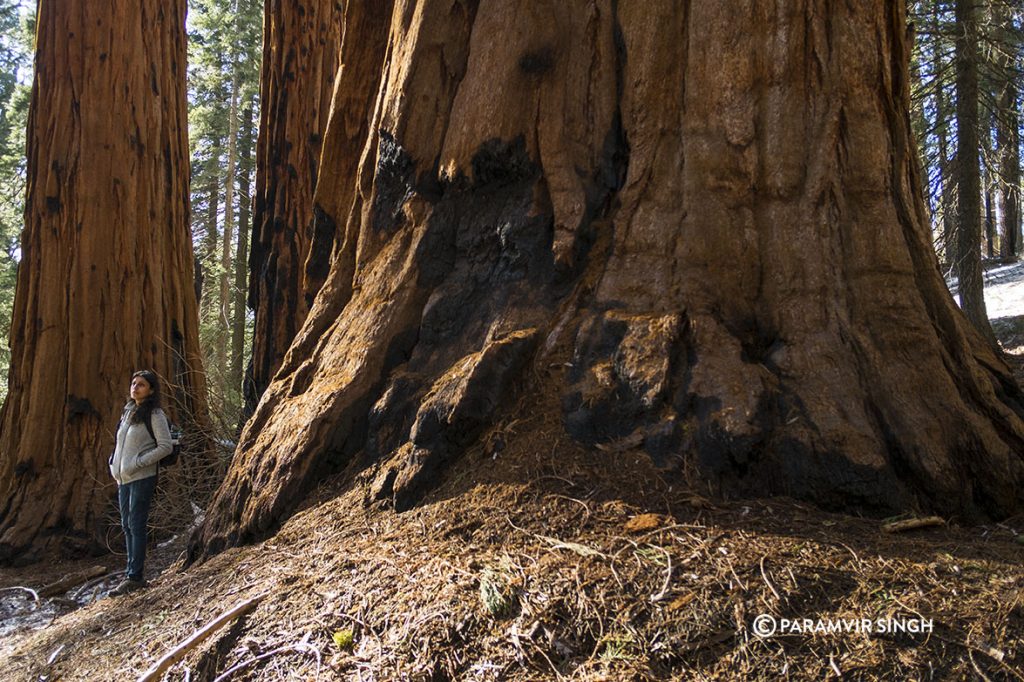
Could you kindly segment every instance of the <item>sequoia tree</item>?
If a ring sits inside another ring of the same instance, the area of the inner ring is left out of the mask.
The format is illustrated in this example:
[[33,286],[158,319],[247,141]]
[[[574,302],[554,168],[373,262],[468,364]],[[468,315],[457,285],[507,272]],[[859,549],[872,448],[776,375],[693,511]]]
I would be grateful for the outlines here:
[[38,16],[36,64],[27,135],[27,198],[11,338],[12,357],[8,394],[0,418],[0,559],[27,560],[47,548],[84,549],[101,546],[103,526],[114,489],[106,464],[133,369],[152,368],[165,379],[165,401],[175,419],[186,423],[205,414],[205,390],[199,357],[190,232],[185,94],[185,0],[91,2],[87,0],[40,0]]
[[257,169],[248,304],[255,312],[252,365],[246,385],[246,413],[250,413],[279,365],[293,337],[304,320],[310,305],[303,294],[303,272],[310,248],[313,213],[312,199],[338,58],[342,26],[340,4],[334,0],[316,0],[302,4],[277,0],[266,0],[264,12],[264,50],[261,77],[262,108],[257,151]]
[[[265,535],[326,471],[378,467],[367,495],[407,509],[523,394],[560,393],[562,435],[550,434],[554,454],[559,437],[592,446],[614,440],[617,449],[643,450],[668,475],[696,476],[722,495],[786,494],[826,505],[875,512],[924,508],[967,520],[1019,512],[1024,495],[1024,396],[1003,361],[964,318],[944,285],[929,236],[909,119],[908,46],[904,3],[883,1],[617,2],[613,0],[398,0],[383,22],[365,21],[370,9],[349,4],[343,46],[374,67],[336,92],[320,170],[337,190],[324,218],[343,226],[326,282],[242,436],[229,472],[190,548],[192,559]],[[370,112],[357,166],[344,149],[364,110]]]

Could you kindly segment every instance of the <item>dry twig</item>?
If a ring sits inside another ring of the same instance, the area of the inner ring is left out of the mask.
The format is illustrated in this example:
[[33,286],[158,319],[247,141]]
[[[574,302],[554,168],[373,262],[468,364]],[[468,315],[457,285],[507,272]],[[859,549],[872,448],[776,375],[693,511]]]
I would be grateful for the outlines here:
[[767,555],[763,555],[760,560],[759,564],[762,577],[766,585],[776,598],[777,600],[782,601],[779,594],[768,578],[765,569],[764,565],[765,559]]
[[931,517],[915,518],[888,523],[883,526],[883,531],[890,533],[897,533],[922,528],[946,525],[945,519],[935,516],[929,516]]

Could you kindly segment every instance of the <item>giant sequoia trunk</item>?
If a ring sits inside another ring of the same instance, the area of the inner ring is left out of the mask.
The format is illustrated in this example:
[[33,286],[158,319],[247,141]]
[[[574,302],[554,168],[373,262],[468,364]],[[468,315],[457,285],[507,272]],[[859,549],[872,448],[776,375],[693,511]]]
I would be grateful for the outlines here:
[[280,0],[268,0],[265,5],[264,50],[261,78],[262,110],[257,152],[257,171],[248,303],[255,313],[252,363],[245,390],[246,412],[250,414],[272,377],[308,311],[309,302],[303,294],[303,272],[310,249],[313,210],[312,197],[317,178],[317,166],[328,115],[342,28],[340,5],[336,0],[316,0],[302,4]]
[[967,519],[1019,511],[1024,489],[1024,398],[1004,364],[965,320],[945,288],[928,235],[908,116],[908,53],[903,2],[690,2],[397,0],[385,25],[366,20],[367,8],[346,19],[345,42],[374,64],[380,86],[361,89],[373,102],[358,168],[342,153],[364,105],[339,83],[321,167],[337,196],[326,217],[346,227],[327,281],[242,437],[233,464],[190,550],[193,558],[259,537],[289,512],[322,474],[348,464],[380,467],[369,493],[407,509],[495,420],[518,391],[561,392],[562,425],[568,436],[587,446],[614,440],[643,449],[668,475],[696,474],[722,494],[786,494],[828,505],[875,511],[923,507]]
[[35,77],[28,128],[28,193],[12,328],[9,391],[0,419],[0,559],[28,559],[51,544],[76,549],[102,546],[102,527],[115,486],[106,467],[117,421],[126,399],[131,370],[150,366],[169,382],[164,397],[176,418],[186,422],[206,410],[198,344],[192,249],[188,221],[188,148],[186,136],[184,0],[163,2],[44,0],[39,4]]

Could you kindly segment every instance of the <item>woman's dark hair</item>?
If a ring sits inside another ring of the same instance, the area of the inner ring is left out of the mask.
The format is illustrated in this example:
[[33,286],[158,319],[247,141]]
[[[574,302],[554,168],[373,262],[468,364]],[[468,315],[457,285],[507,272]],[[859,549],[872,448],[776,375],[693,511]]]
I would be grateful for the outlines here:
[[148,423],[153,409],[159,408],[161,403],[160,384],[159,379],[155,373],[149,370],[141,370],[135,372],[131,378],[141,377],[150,385],[152,392],[142,403],[138,405],[132,418],[131,422],[136,424],[141,423]]

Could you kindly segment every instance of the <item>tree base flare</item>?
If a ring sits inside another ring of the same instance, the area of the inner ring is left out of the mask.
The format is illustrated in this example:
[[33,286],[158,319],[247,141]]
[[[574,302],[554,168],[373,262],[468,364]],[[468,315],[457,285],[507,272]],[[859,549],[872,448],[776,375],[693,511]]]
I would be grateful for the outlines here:
[[[785,494],[825,506],[880,513],[918,508],[965,520],[1013,514],[1024,505],[1024,396],[1001,359],[968,325],[947,293],[930,246],[908,119],[907,45],[903,5],[878,0],[854,5],[748,6],[743,17],[726,5],[572,1],[531,12],[525,2],[443,5],[433,0],[408,1],[395,13],[360,167],[332,184],[359,188],[329,217],[341,230],[326,283],[241,440],[232,469],[190,551],[192,560],[262,535],[294,509],[305,492],[330,471],[374,469],[365,496],[409,508],[446,472],[472,477],[459,463],[461,452],[497,435],[487,427],[509,415],[524,420],[549,400],[560,424],[551,437],[553,461],[563,438],[606,452],[642,451],[665,473],[721,496]],[[341,123],[327,128],[324,158],[348,141]]]

